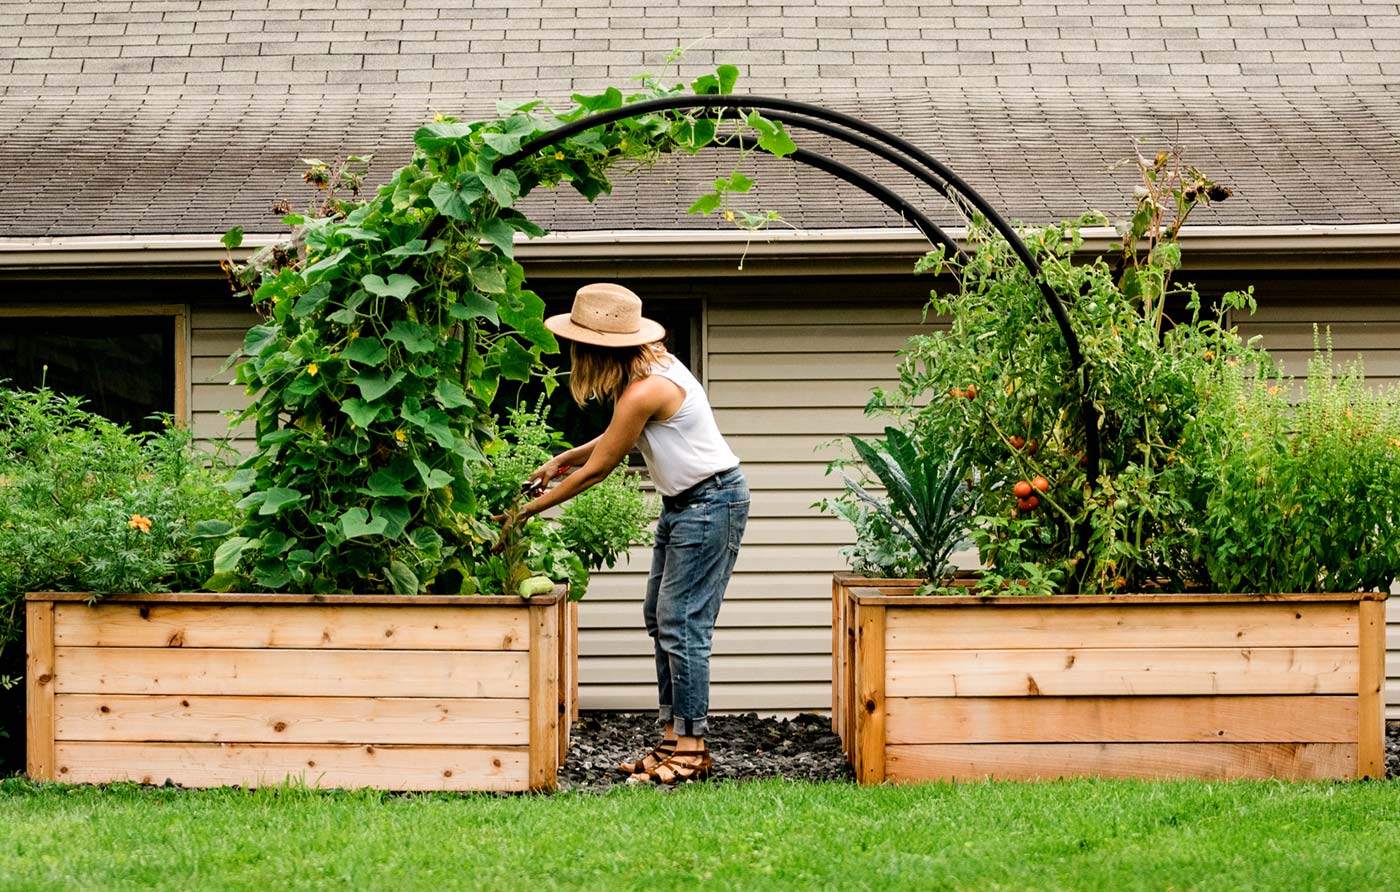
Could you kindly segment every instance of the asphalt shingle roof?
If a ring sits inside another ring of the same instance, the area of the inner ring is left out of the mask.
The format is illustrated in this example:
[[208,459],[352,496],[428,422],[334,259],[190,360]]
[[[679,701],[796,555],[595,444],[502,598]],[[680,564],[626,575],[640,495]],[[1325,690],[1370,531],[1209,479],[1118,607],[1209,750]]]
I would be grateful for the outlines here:
[[[730,61],[742,69],[741,91],[814,99],[870,119],[932,150],[1013,218],[1037,222],[1126,207],[1133,173],[1107,170],[1144,137],[1154,149],[1180,142],[1191,161],[1234,187],[1237,196],[1201,215],[1198,222],[1241,225],[1400,222],[1400,3],[1290,3],[1055,0],[709,0],[703,6],[674,0],[134,0],[126,2],[0,2],[0,236],[216,233],[238,223],[251,231],[276,231],[273,199],[308,200],[297,159],[374,152],[373,182],[409,157],[412,130],[435,111],[488,117],[497,98],[565,98],[661,68],[668,48],[689,44],[684,60],[667,70],[680,81]],[[570,193],[530,197],[530,214],[554,229],[647,229],[718,225],[682,211],[732,159],[710,152],[695,159],[669,159],[645,175],[620,179],[617,193],[591,206]],[[760,160],[758,203],[806,229],[902,225],[881,205],[812,171]],[[873,172],[906,196],[920,194],[899,176],[839,146],[828,153]],[[960,222],[929,199],[939,222]],[[826,151],[825,141],[807,136],[799,144]]]
[[[1241,93],[1233,91],[1185,95],[1102,89],[1093,91],[949,90],[877,97],[831,97],[827,105],[859,115],[927,147],[1010,217],[1036,222],[1072,217],[1090,208],[1124,212],[1136,173],[1111,166],[1132,154],[1135,138],[1145,138],[1153,150],[1178,142],[1190,161],[1235,188],[1235,197],[1202,213],[1197,222],[1239,225],[1400,222],[1400,111],[1392,93]],[[304,206],[312,191],[300,181],[301,158],[367,152],[377,156],[369,178],[375,183],[409,157],[412,131],[436,111],[489,116],[492,109],[448,97],[361,97],[314,101],[289,96],[242,99],[211,97],[0,100],[0,111],[13,125],[0,134],[0,236],[212,233],[242,224],[249,232],[280,230],[270,204],[279,197]],[[615,193],[590,205],[568,189],[529,197],[526,211],[550,228],[567,230],[714,227],[716,221],[684,215],[684,210],[734,158],[714,152],[663,161],[657,169],[619,178]],[[757,159],[755,206],[779,210],[794,226],[826,228],[902,225],[883,206],[817,172],[770,159]],[[798,135],[799,144],[846,160],[929,209],[935,220],[954,226],[959,220],[932,195],[895,170],[819,138]]]
[[691,45],[679,74],[690,77],[724,60],[741,66],[750,91],[844,92],[935,87],[1114,86],[1344,89],[1368,85],[1400,89],[1400,6],[1393,2],[1247,2],[1243,0],[744,0],[484,0],[131,0],[124,2],[2,1],[0,9],[0,94],[113,92],[164,94],[325,92],[335,94],[461,91],[498,96],[564,96],[660,67],[671,47]]

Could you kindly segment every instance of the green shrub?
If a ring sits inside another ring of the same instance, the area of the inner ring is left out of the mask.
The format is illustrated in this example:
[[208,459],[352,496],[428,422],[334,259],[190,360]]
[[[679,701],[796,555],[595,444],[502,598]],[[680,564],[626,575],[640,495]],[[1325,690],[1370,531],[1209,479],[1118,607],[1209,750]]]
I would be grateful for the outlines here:
[[95,594],[197,589],[209,573],[212,553],[208,533],[224,528],[233,516],[232,498],[222,486],[227,471],[219,456],[195,450],[187,429],[169,426],[157,434],[138,434],[84,410],[80,400],[44,390],[28,392],[0,388],[0,651],[15,645],[22,636],[23,595],[30,591],[81,591]]

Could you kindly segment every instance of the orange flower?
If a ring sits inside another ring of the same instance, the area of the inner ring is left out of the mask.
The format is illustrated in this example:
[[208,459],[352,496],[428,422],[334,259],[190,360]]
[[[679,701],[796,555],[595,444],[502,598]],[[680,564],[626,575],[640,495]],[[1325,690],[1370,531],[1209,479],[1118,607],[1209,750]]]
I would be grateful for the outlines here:
[[138,530],[143,533],[149,533],[152,525],[151,519],[138,513],[132,515],[128,523],[129,528]]

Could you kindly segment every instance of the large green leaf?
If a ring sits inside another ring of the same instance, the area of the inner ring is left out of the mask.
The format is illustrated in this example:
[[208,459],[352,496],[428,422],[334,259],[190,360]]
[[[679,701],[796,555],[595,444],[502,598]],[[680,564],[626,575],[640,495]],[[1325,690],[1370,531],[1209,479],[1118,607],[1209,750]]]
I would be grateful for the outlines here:
[[362,283],[366,291],[377,296],[389,296],[403,301],[419,284],[413,277],[402,274],[390,274],[387,281],[377,275],[371,274],[362,277]]
[[339,271],[340,265],[351,253],[350,248],[345,248],[306,267],[302,272],[303,280],[309,284],[314,284],[324,279],[331,278],[333,274]]
[[273,515],[292,505],[298,504],[306,499],[305,495],[296,489],[285,487],[274,487],[267,490],[263,501],[258,513],[262,515]]
[[427,152],[437,152],[453,146],[465,146],[472,131],[471,124],[438,122],[422,126],[414,133],[414,141],[417,146]]
[[394,372],[387,377],[380,372],[365,372],[356,377],[353,382],[359,389],[363,398],[372,403],[391,391],[402,381],[407,373],[401,369]]
[[406,405],[402,411],[402,417],[411,424],[421,429],[430,436],[440,445],[450,450],[455,444],[456,439],[451,428],[448,416],[440,409],[431,406],[426,408],[412,409]]
[[793,153],[797,148],[784,129],[780,122],[767,120],[757,111],[753,111],[748,116],[747,123],[757,131],[759,147],[765,151],[778,157],[783,157]]
[[405,487],[403,479],[399,473],[391,468],[383,468],[371,475],[367,482],[367,486],[361,489],[361,493],[375,497],[402,497],[410,494]]
[[446,243],[440,239],[434,239],[430,245],[421,239],[413,239],[404,244],[385,251],[383,256],[401,258],[430,255],[441,253],[446,249]]
[[514,329],[530,343],[552,353],[558,351],[558,344],[555,337],[544,324],[543,317],[545,306],[544,301],[531,291],[521,291],[517,301],[504,301],[498,304],[500,322]]
[[309,289],[296,303],[292,312],[294,318],[305,318],[318,310],[330,296],[331,292],[330,284],[326,282],[320,282]]
[[371,336],[357,338],[351,341],[341,352],[341,357],[349,361],[364,365],[377,365],[383,362],[388,356],[388,351],[379,339]]
[[438,489],[450,485],[454,478],[449,472],[439,469],[431,468],[423,461],[415,459],[414,463],[427,490]]
[[739,78],[740,74],[739,69],[733,65],[725,64],[718,67],[716,72],[719,85],[719,91],[722,95],[731,93],[735,84]]
[[347,539],[373,535],[382,535],[387,527],[387,521],[381,518],[369,519],[369,512],[364,507],[355,507],[344,512],[339,519],[339,526]]
[[259,544],[256,540],[245,537],[233,537],[224,542],[216,549],[213,559],[213,568],[216,574],[222,574],[233,573],[245,552]]
[[506,281],[501,269],[493,263],[487,263],[483,262],[469,268],[469,276],[474,286],[479,290],[487,294],[498,294],[506,291]]
[[390,330],[385,336],[386,340],[398,342],[410,353],[417,355],[431,352],[436,344],[436,336],[432,329],[422,324],[406,320],[398,320],[391,326]]
[[279,326],[273,324],[253,325],[245,335],[243,350],[244,355],[251,357],[259,357],[266,348],[276,342],[280,331]]
[[446,409],[460,408],[469,405],[470,401],[460,385],[456,382],[447,378],[440,378],[437,382],[433,392],[435,399]]
[[402,536],[408,524],[412,518],[412,512],[406,503],[398,499],[381,501],[375,508],[375,516],[386,521],[385,537],[396,539]]
[[394,593],[404,595],[411,595],[420,593],[420,584],[416,575],[405,563],[395,560],[390,563],[385,572],[392,585]]
[[620,108],[623,103],[623,96],[620,90],[614,87],[609,87],[604,93],[595,95],[573,94],[572,99],[589,112],[597,112]]
[[496,345],[493,355],[497,363],[501,377],[511,380],[528,381],[534,364],[534,356],[514,338],[504,336]]
[[460,295],[458,303],[449,306],[448,311],[451,318],[460,321],[466,321],[478,318],[484,318],[493,324],[499,324],[497,304],[488,298],[478,294],[470,292]]
[[489,173],[478,171],[478,175],[483,185],[500,207],[509,209],[520,194],[520,184],[513,170],[507,169],[494,173]]
[[484,242],[494,245],[508,258],[513,258],[514,236],[516,230],[500,218],[493,218],[481,227],[475,234]]
[[383,404],[371,404],[355,398],[350,398],[341,403],[341,411],[350,418],[353,424],[362,429],[369,427],[378,420]]
[[714,192],[700,196],[687,210],[688,214],[697,214],[707,215],[720,207],[723,198],[719,192]]
[[485,195],[485,187],[480,178],[474,173],[468,172],[462,174],[455,183],[439,182],[434,184],[429,192],[429,197],[435,207],[443,214],[454,219],[465,221],[471,221],[471,207]]

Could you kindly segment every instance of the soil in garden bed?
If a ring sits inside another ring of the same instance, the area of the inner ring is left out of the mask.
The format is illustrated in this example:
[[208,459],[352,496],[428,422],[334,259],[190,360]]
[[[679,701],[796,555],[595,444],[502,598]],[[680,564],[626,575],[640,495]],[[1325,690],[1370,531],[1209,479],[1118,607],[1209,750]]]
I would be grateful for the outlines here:
[[[754,713],[711,716],[708,742],[714,761],[713,779],[742,780],[773,777],[813,781],[851,780],[850,772],[829,717],[804,712],[790,719],[763,718]],[[654,713],[584,712],[573,726],[573,739],[569,757],[559,773],[561,790],[601,790],[626,782],[615,766],[645,753],[659,740],[660,730]]]

